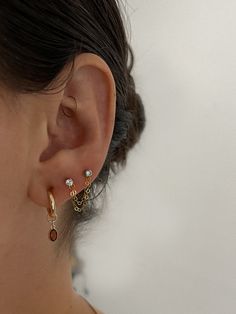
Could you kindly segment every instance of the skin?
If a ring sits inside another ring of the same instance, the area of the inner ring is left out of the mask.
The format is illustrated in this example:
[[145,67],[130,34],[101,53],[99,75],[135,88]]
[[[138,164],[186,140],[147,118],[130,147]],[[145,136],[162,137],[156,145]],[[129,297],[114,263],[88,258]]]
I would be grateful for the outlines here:
[[[60,219],[62,211],[61,205],[70,199],[68,188],[65,184],[65,178],[74,178],[77,192],[81,191],[84,187],[83,173],[85,169],[93,169],[93,181],[99,173],[106,158],[114,127],[116,98],[114,78],[107,64],[98,56],[88,53],[84,53],[76,57],[72,78],[61,87],[45,95],[37,93],[25,94],[15,94],[5,88],[0,88],[0,141],[1,145],[0,164],[0,205],[0,313],[9,314],[80,314],[88,314],[93,313],[85,301],[73,289],[71,275],[71,258],[66,250],[60,253],[58,258],[54,242],[49,241],[48,234],[50,227],[46,214],[49,203],[47,192],[48,188],[53,188],[53,193],[57,206],[57,219],[56,226],[60,224]],[[64,68],[57,79],[66,77],[68,68]],[[65,116],[62,112],[62,108],[70,113],[70,117]],[[78,109],[74,100],[70,96],[78,97]]]

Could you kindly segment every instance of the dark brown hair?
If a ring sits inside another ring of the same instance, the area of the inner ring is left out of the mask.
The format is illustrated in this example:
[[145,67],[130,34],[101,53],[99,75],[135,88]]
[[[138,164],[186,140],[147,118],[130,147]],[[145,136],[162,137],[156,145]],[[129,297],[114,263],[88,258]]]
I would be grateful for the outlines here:
[[[117,99],[115,127],[107,158],[100,173],[92,185],[92,193],[88,208],[81,214],[74,211],[70,200],[66,204],[61,226],[62,241],[58,241],[58,246],[65,244],[71,249],[83,225],[99,212],[95,203],[96,196],[103,190],[111,174],[115,174],[121,166],[125,166],[127,159],[127,153],[139,139],[145,125],[145,117],[143,105],[140,96],[136,93],[134,80],[131,74],[134,61],[134,56],[127,39],[127,35],[122,14],[121,3],[115,0],[42,0],[38,1],[16,0],[0,1],[0,80],[3,85],[15,92],[28,93],[36,92],[41,93],[51,91],[50,85],[55,81],[64,67],[69,66],[73,69],[73,61],[75,56],[83,52],[95,53],[104,59],[112,71],[116,85]],[[81,197],[81,193],[77,195]]]

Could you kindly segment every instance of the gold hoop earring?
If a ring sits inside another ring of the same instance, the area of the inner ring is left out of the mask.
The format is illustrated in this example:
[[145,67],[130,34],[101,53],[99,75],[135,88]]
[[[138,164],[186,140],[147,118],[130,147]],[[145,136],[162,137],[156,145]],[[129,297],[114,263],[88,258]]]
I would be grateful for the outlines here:
[[51,227],[49,231],[49,239],[52,241],[56,241],[58,235],[55,224],[56,218],[57,220],[56,205],[55,200],[53,195],[51,191],[48,191],[48,195],[49,201],[50,206],[47,209],[48,214],[47,216],[48,222],[52,223],[51,224]]
[[80,213],[81,213],[83,209],[87,204],[89,199],[89,195],[91,190],[91,181],[93,173],[92,170],[85,170],[84,173],[85,181],[84,186],[85,184],[84,192],[81,200],[79,200],[77,196],[77,192],[75,187],[73,179],[71,178],[65,180],[65,183],[69,188],[71,190],[70,195],[72,197],[72,201],[75,212],[76,211]]

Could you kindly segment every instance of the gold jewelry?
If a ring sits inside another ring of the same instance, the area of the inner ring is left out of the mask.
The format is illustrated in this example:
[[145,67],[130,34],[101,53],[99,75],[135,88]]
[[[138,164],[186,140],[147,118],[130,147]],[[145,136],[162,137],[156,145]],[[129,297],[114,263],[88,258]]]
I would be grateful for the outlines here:
[[49,239],[52,241],[56,241],[57,237],[57,232],[55,224],[55,222],[57,218],[56,209],[56,205],[55,200],[51,191],[48,191],[49,204],[50,204],[49,208],[47,208],[48,215],[47,216],[48,222],[52,223],[51,224],[51,228],[49,232]]
[[65,180],[65,183],[69,188],[71,190],[70,195],[72,197],[72,201],[75,212],[76,211],[81,213],[83,209],[87,204],[89,199],[89,195],[91,190],[91,182],[92,174],[93,176],[92,170],[85,170],[84,173],[85,181],[84,186],[85,184],[84,192],[81,200],[79,200],[76,194],[77,194],[73,179],[71,178]]

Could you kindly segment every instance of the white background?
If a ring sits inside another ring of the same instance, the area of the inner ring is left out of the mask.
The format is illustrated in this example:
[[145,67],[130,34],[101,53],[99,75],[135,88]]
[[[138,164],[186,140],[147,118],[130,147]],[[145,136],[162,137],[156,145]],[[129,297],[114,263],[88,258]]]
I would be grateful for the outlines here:
[[[236,314],[236,106],[236,1],[224,0],[129,0],[128,10],[131,22],[131,38],[136,57],[135,75],[138,92],[142,95],[147,115],[147,127],[140,143],[130,154],[127,167],[111,184],[111,189],[108,193],[107,207],[101,219],[90,225],[90,230],[78,245],[79,251],[85,262],[84,274],[90,294],[88,300],[107,314]],[[76,285],[83,287],[84,278],[78,279]]]

